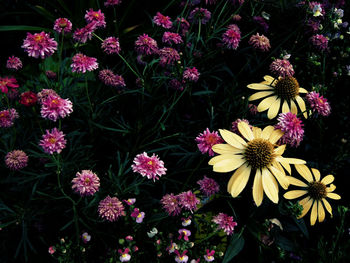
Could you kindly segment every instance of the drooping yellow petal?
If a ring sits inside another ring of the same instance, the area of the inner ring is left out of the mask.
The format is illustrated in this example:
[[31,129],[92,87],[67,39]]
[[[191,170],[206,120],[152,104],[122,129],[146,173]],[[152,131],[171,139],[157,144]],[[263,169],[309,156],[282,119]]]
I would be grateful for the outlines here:
[[288,176],[289,183],[292,185],[303,187],[307,187],[308,185],[300,180],[291,176]]
[[329,193],[334,191],[336,188],[337,187],[333,184],[332,184],[328,187],[326,187],[326,191]]
[[283,198],[289,199],[293,199],[298,198],[308,193],[306,190],[294,190],[286,192],[283,196],[285,197]]
[[315,181],[319,181],[320,179],[320,174],[319,170],[315,169],[316,168],[311,168],[313,174],[315,178]]
[[262,182],[262,175],[260,169],[257,169],[256,172],[254,179],[253,188],[253,197],[254,201],[257,206],[260,206],[262,202],[264,194],[263,194],[264,192]]
[[283,145],[282,145],[274,149],[274,154],[279,155],[279,156],[283,154],[285,150],[286,146],[285,144]]
[[338,200],[342,198],[337,194],[335,193],[327,193],[327,197],[328,197],[332,199]]
[[319,200],[317,201],[318,207],[318,220],[319,222],[323,222],[325,218],[325,212],[321,201]]
[[242,191],[245,187],[248,181],[250,175],[251,169],[251,167],[246,164],[244,164],[234,173],[229,181],[228,186],[228,190],[231,194],[233,197],[237,197]]
[[287,189],[289,185],[289,181],[286,176],[287,175],[284,175],[281,171],[276,168],[272,166],[270,166],[269,169],[270,171],[274,176],[282,187],[282,188]]
[[241,137],[234,133],[227,130],[221,129],[219,129],[220,134],[225,141],[232,146],[239,149],[246,149],[244,148],[248,145],[247,144]]
[[286,113],[291,111],[290,110],[288,104],[286,100],[284,100],[282,107],[282,113]]
[[322,201],[326,209],[331,216],[333,216],[332,213],[332,208],[328,201],[324,198],[323,197]]
[[249,141],[250,141],[254,139],[254,136],[252,131],[249,126],[246,122],[241,121],[241,122],[238,123],[237,127],[241,134]]
[[293,114],[297,114],[298,112],[297,106],[296,105],[293,100],[290,100],[291,107],[291,111]]
[[310,210],[311,206],[312,205],[314,200],[309,197],[306,197],[300,201],[299,202],[300,205],[304,207],[303,208],[301,215],[298,217],[299,219],[305,216],[308,211]]
[[278,156],[274,159],[281,164],[284,168],[284,170],[285,168],[290,175],[291,173],[291,168],[288,162],[284,161],[284,158],[282,156]]
[[296,164],[295,167],[296,169],[303,178],[308,182],[310,182],[314,181],[311,173],[309,169],[306,165],[300,164]]
[[293,158],[285,158],[283,157],[285,161],[286,161],[290,164],[296,164],[294,165],[304,164],[307,162],[301,159]]
[[278,185],[275,179],[272,175],[269,170],[265,168],[266,169],[262,169],[262,183],[264,191],[268,197],[271,201],[277,204],[279,199],[278,194]]
[[271,134],[269,138],[269,141],[273,144],[275,144],[284,134],[284,132],[283,131],[279,129],[275,129]]
[[299,93],[308,93],[308,91],[306,89],[299,87]]
[[232,158],[227,158],[218,162],[216,162],[213,166],[213,171],[218,172],[224,173],[226,172],[230,172],[236,169],[242,165],[246,160],[243,158],[236,157]]
[[276,79],[271,76],[267,75],[266,75],[262,78],[264,78],[264,80],[270,84],[274,82],[275,80]]
[[333,182],[334,180],[334,176],[332,175],[328,175],[324,177],[321,181],[321,183],[325,184],[326,185],[327,185]]
[[250,96],[248,99],[250,101],[256,100],[262,98],[269,96],[275,92],[273,91],[260,91],[262,92],[257,92]]
[[305,103],[303,99],[302,99],[298,94],[295,98],[301,110],[302,111],[305,118],[306,120],[308,116],[307,113]]
[[257,83],[253,83],[246,86],[248,87],[248,88],[256,90],[273,90],[273,87],[270,86],[265,84]]
[[261,138],[262,130],[261,129],[257,127],[253,127],[253,132],[254,138]]
[[262,112],[270,108],[271,105],[276,101],[277,101],[278,97],[276,96],[271,96],[269,97],[268,97],[264,99],[259,103],[257,108],[258,112]]
[[312,207],[310,218],[310,224],[313,225],[314,225],[317,219],[317,214],[318,216],[317,209],[317,201],[315,201]]
[[277,100],[273,102],[269,108],[267,115],[269,119],[272,119],[276,117],[279,111],[281,104],[281,100],[279,97]]
[[267,140],[268,140],[271,134],[274,129],[274,127],[272,126],[267,126],[263,129],[262,133],[261,138]]
[[213,145],[212,149],[215,153],[222,154],[238,154],[243,152],[242,149],[238,149],[228,144],[217,144]]

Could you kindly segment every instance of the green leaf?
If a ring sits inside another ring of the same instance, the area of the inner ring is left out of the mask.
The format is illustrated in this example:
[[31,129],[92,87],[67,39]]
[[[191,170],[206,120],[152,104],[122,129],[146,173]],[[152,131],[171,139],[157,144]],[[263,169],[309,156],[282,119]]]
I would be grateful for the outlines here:
[[235,234],[232,238],[230,243],[226,251],[226,253],[222,263],[226,263],[230,262],[232,258],[233,258],[243,249],[244,245],[245,242],[243,236],[242,238],[241,234]]
[[307,239],[309,239],[309,235],[308,230],[306,226],[305,221],[303,219],[299,219],[299,220],[294,217],[294,220],[297,225]]
[[0,26],[0,31],[52,31],[51,29],[40,27],[31,26],[23,25],[3,25],[5,26]]

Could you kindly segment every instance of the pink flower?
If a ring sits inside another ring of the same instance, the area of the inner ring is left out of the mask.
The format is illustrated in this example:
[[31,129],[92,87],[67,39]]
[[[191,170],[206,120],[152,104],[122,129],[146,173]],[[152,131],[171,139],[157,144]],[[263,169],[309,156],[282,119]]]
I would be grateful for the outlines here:
[[46,101],[49,96],[59,96],[54,90],[50,89],[44,89],[40,91],[37,95],[38,100],[41,105],[44,101]]
[[120,216],[125,216],[124,207],[117,197],[113,197],[107,196],[104,200],[100,201],[99,205],[98,210],[100,216],[108,221],[113,222],[117,220]]
[[137,53],[141,55],[148,55],[155,54],[158,52],[158,48],[157,43],[154,39],[150,37],[146,34],[144,34],[139,36],[135,42],[135,48]]
[[72,102],[68,99],[63,99],[57,95],[48,95],[48,96],[43,102],[42,100],[41,112],[41,116],[48,119],[54,121],[55,123],[57,119],[62,118],[63,118],[70,115],[73,111],[73,107]]
[[108,37],[103,41],[101,46],[104,52],[108,54],[117,54],[119,53],[121,49],[120,46],[119,39],[114,37]]
[[24,151],[20,150],[14,150],[12,151],[7,153],[5,157],[5,163],[8,168],[15,171],[19,170],[27,166],[28,164],[28,157],[26,153]]
[[187,250],[183,251],[184,252],[180,254],[178,250],[175,250],[174,252],[177,256],[175,257],[175,261],[178,263],[187,263],[188,259],[188,258],[187,254],[186,256]]
[[29,91],[21,93],[19,103],[23,105],[28,107],[31,106],[35,105],[37,101],[37,96],[34,92]]
[[91,235],[90,235],[86,232],[84,232],[81,236],[82,240],[85,244],[89,242],[91,239]]
[[104,2],[104,6],[106,6],[106,7],[118,5],[122,3],[122,0],[106,0],[108,1]]
[[18,70],[22,68],[22,66],[23,66],[21,61],[20,58],[13,56],[12,56],[8,58],[6,65],[7,68],[10,69]]
[[193,192],[189,190],[190,191],[180,193],[179,196],[179,203],[181,207],[192,212],[197,209],[197,205],[201,202],[200,201]]
[[174,195],[175,194],[167,194],[162,197],[161,201],[160,201],[163,207],[170,216],[175,216],[179,214],[180,214],[181,210],[179,197]]
[[294,114],[290,112],[286,113],[280,113],[278,119],[279,122],[274,127],[283,131],[284,135],[282,136],[278,142],[280,144],[288,144],[292,146],[293,147],[298,147],[303,138],[304,133],[303,124],[301,120]]
[[164,166],[164,162],[160,160],[158,156],[154,154],[150,157],[148,155],[145,151],[144,153],[140,154],[139,154],[134,158],[133,163],[135,163],[131,166],[133,170],[133,172],[136,172],[140,174],[144,177],[145,176],[149,179],[153,179],[153,181],[158,180],[159,180],[159,177],[165,174],[167,170]]
[[168,32],[164,32],[162,39],[163,44],[164,43],[171,44],[178,44],[183,43],[183,41],[181,37],[178,33]]
[[55,152],[59,154],[66,146],[66,142],[67,142],[64,138],[64,133],[56,128],[54,128],[50,131],[46,129],[46,134],[45,134],[41,137],[44,139],[40,140],[39,144],[43,149],[46,153],[51,154],[55,153]]
[[176,250],[177,244],[171,241],[170,245],[166,248],[166,252],[167,250],[170,255],[172,253]]
[[267,52],[271,48],[269,39],[265,36],[262,34],[263,35],[259,35],[259,33],[256,34],[251,36],[248,43],[254,47],[254,48],[263,52]]
[[182,91],[184,88],[182,84],[179,80],[175,79],[171,79],[168,83],[168,86],[173,89],[177,90]]
[[49,34],[44,32],[32,34],[28,32],[26,38],[23,43],[22,48],[27,52],[30,57],[38,58],[39,56],[43,59],[52,55],[57,49],[57,43],[52,37],[51,39]]
[[90,8],[87,12],[86,10],[85,18],[87,23],[95,23],[95,24],[97,28],[102,27],[106,27],[105,17],[101,10],[95,11],[94,10]]
[[48,78],[52,80],[55,80],[57,76],[58,75],[54,72],[50,70],[47,70],[45,73]]
[[55,253],[56,252],[56,248],[54,246],[50,246],[48,250],[49,254],[51,254],[51,255]]
[[16,79],[13,77],[9,77],[5,76],[7,77],[0,77],[0,91],[7,94],[9,90],[9,88],[12,89],[17,89],[19,86]]
[[254,16],[253,18],[254,22],[255,22],[265,31],[263,32],[267,32],[269,28],[269,26],[264,18],[260,16]]
[[210,262],[215,260],[214,256],[215,252],[214,250],[211,250],[210,253],[208,248],[206,251],[206,255],[204,255],[204,257],[205,261]]
[[182,229],[178,230],[179,235],[178,239],[181,240],[182,236],[183,237],[185,241],[189,241],[189,238],[187,237],[191,236],[191,231],[186,229]]
[[133,239],[133,237],[129,235],[124,238],[128,241],[132,241]]
[[193,67],[191,68],[187,67],[183,73],[183,80],[187,81],[185,80],[196,82],[198,81],[200,74],[196,68],[197,67]]
[[237,224],[233,219],[233,217],[223,213],[220,213],[216,216],[214,216],[212,221],[217,224],[218,224],[218,229],[222,229],[228,235],[232,235],[234,230],[234,227],[238,225]]
[[77,53],[79,54],[74,55],[72,59],[73,63],[71,64],[72,72],[85,73],[87,72],[85,71],[92,71],[98,68],[97,58],[89,57],[81,53]]
[[219,192],[219,185],[214,179],[203,176],[205,177],[201,180],[197,181],[197,185],[198,183],[200,185],[200,189],[205,195],[209,197],[210,196],[215,194]]
[[214,156],[214,153],[212,149],[212,146],[216,144],[222,143],[224,142],[222,139],[219,135],[217,131],[212,132],[207,128],[204,132],[199,134],[196,138],[195,140],[197,143],[197,145],[202,154],[204,154],[208,152],[209,156]]
[[125,248],[123,252],[120,248],[118,251],[119,254],[121,255],[119,259],[120,259],[121,262],[126,262],[130,261],[131,257],[131,255],[127,253],[131,252],[130,251],[129,248],[126,248],[126,250]]
[[210,20],[211,16],[211,12],[204,8],[200,8],[196,7],[195,9],[191,11],[188,17],[189,21],[196,24],[201,23],[201,24],[205,24]]
[[11,109],[0,111],[0,127],[5,128],[7,128],[13,126],[14,122],[15,119],[19,118],[19,114],[17,112],[14,108],[11,108]]
[[87,43],[85,42],[89,39],[90,41],[92,37],[92,33],[96,30],[96,23],[93,22],[88,24],[84,27],[79,29],[79,28],[74,31],[73,35],[73,39],[78,42],[83,43]]
[[99,78],[105,85],[115,87],[125,87],[126,85],[124,80],[122,76],[114,74],[113,71],[106,69],[100,71],[98,77],[99,75]]
[[310,41],[315,47],[317,49],[320,51],[326,51],[328,48],[328,38],[322,35],[318,34],[314,35],[310,38]]
[[130,198],[126,200],[123,200],[123,202],[130,206],[134,204],[136,202],[136,198]]
[[134,208],[134,210],[131,214],[131,217],[134,217],[136,219],[136,223],[142,223],[143,220],[145,216],[145,213],[143,212],[139,212],[141,211],[137,208]]
[[191,225],[191,221],[192,223],[191,218],[193,217],[190,216],[186,218],[181,218],[182,222],[182,226],[187,226]]
[[258,113],[257,106],[253,104],[248,104],[248,106],[250,114],[254,116]]
[[160,57],[160,61],[159,62],[161,66],[163,66],[168,65],[166,64],[172,65],[176,62],[180,60],[180,56],[178,52],[174,49],[169,47],[165,47],[165,48],[160,49],[158,53]]
[[289,76],[289,77],[294,75],[294,70],[292,64],[286,59],[275,59],[270,65],[270,71],[276,75],[278,78],[279,76],[284,77]]
[[64,33],[68,33],[71,32],[72,28],[72,24],[71,21],[66,18],[59,18],[55,20],[54,24],[54,28],[53,28],[56,32],[61,33],[62,33],[63,30]]
[[226,48],[236,50],[240,42],[241,38],[241,33],[239,28],[236,24],[232,24],[230,25],[229,25],[227,30],[223,33],[222,37],[222,41],[226,47]]
[[154,15],[153,21],[156,25],[160,26],[166,29],[170,29],[172,27],[172,23],[170,17],[166,16],[165,16],[159,12],[158,11],[155,17]]
[[190,27],[190,25],[188,21],[184,18],[182,17],[178,17],[176,20],[176,22],[180,24],[181,32],[182,35],[184,36],[188,31]]
[[90,170],[83,170],[80,172],[76,172],[76,177],[72,180],[73,186],[72,184],[72,189],[74,190],[82,196],[89,196],[93,195],[99,190],[100,184],[100,180],[98,176]]
[[331,111],[331,107],[326,98],[325,98],[318,93],[314,91],[312,91],[306,95],[306,98],[313,112],[317,113],[323,116],[327,116],[330,115]]

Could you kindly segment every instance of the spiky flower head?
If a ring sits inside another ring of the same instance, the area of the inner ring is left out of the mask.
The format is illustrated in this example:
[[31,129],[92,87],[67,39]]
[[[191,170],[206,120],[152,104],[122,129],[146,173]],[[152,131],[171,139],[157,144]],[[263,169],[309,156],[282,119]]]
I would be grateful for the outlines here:
[[16,109],[12,108],[6,110],[0,111],[0,127],[5,128],[6,128],[10,127],[14,125],[14,120],[18,118],[19,118],[19,114],[17,113]]
[[197,143],[197,145],[202,154],[208,153],[210,157],[211,156],[214,156],[214,152],[213,152],[212,148],[215,144],[222,143],[223,141],[221,137],[219,135],[217,131],[210,132],[209,128],[208,128],[205,130],[197,136],[195,140]]
[[90,170],[82,170],[81,172],[77,172],[75,177],[72,181],[72,189],[76,192],[80,194],[82,196],[90,196],[95,194],[99,189],[100,185],[100,181],[99,177],[95,173]]
[[81,53],[77,53],[79,54],[74,55],[72,59],[72,62],[74,63],[71,64],[72,72],[85,73],[87,72],[85,71],[92,71],[98,68],[97,58],[89,57]]
[[120,46],[119,39],[114,37],[108,37],[102,42],[101,47],[105,53],[110,54],[117,54],[119,53],[121,49]]
[[143,55],[149,55],[158,53],[158,48],[156,40],[155,40],[147,35],[148,34],[144,34],[139,36],[135,42],[135,49],[138,54]]
[[106,0],[108,1],[104,2],[104,6],[106,6],[106,7],[118,5],[122,3],[122,0]]
[[54,39],[50,37],[49,33],[42,32],[40,33],[35,33],[34,35],[28,32],[26,38],[23,43],[22,48],[27,52],[29,57],[39,58],[39,57],[43,59],[52,55],[57,49],[57,43]]
[[24,151],[20,150],[15,150],[8,152],[5,157],[5,163],[8,168],[15,171],[22,169],[28,165],[28,157],[26,153]]
[[269,39],[265,36],[262,34],[261,36],[258,32],[257,34],[251,36],[248,42],[251,45],[256,49],[261,51],[263,52],[267,52],[271,48]]
[[219,213],[218,215],[213,217],[212,222],[216,223],[218,225],[218,229],[220,229],[224,231],[227,235],[232,235],[234,231],[235,226],[237,226],[237,222],[235,222],[232,216],[228,216],[227,214],[223,213]]
[[140,174],[144,177],[145,176],[149,179],[153,179],[153,181],[158,180],[160,176],[165,175],[167,170],[164,166],[164,162],[160,160],[158,156],[154,154],[153,155],[149,157],[147,153],[143,152],[143,153],[139,154],[134,158],[133,163],[135,163],[131,166],[133,170],[133,172],[136,172]]
[[183,43],[183,41],[181,37],[178,33],[168,32],[164,32],[162,39],[162,42],[168,44],[178,44]]
[[270,71],[276,75],[278,77],[284,77],[289,76],[289,77],[293,76],[295,72],[294,71],[292,64],[286,59],[275,59],[270,65]]
[[197,82],[199,78],[200,74],[198,71],[199,70],[195,67],[189,68],[191,67],[188,67],[184,70],[183,75],[183,79],[184,81],[188,81]]
[[314,47],[318,50],[322,52],[327,50],[328,48],[328,38],[320,34],[317,34],[310,37],[310,41]]
[[60,33],[65,32],[63,33],[67,33],[71,32],[72,28],[72,24],[71,21],[66,18],[59,18],[55,20],[53,29],[57,32]]
[[26,91],[26,92],[21,93],[19,103],[23,105],[28,107],[31,106],[35,105],[37,101],[37,96],[34,92],[30,91]]
[[181,207],[192,212],[197,209],[197,205],[200,204],[200,201],[193,192],[189,190],[190,191],[180,193],[178,197],[179,197],[179,203]]
[[57,128],[53,128],[51,131],[47,130],[46,129],[46,134],[42,135],[42,140],[40,140],[39,144],[43,149],[46,153],[50,154],[57,153],[59,154],[66,146],[67,141],[65,140],[65,136],[63,132],[58,130]]
[[180,60],[180,56],[178,52],[174,48],[167,47],[160,49],[158,52],[160,59],[161,60],[159,62],[161,66],[172,65],[176,62]]
[[73,34],[73,39],[78,42],[82,43],[86,43],[88,39],[91,40],[93,32],[97,29],[96,24],[97,23],[92,22],[90,23],[88,23],[85,27],[76,29]]
[[0,77],[0,91],[6,94],[8,93],[9,89],[17,89],[19,86],[16,79],[17,78],[11,77],[5,76],[7,77]]
[[98,210],[100,217],[106,220],[111,222],[115,222],[119,217],[124,216],[125,216],[124,207],[117,197],[113,197],[107,196],[106,198],[100,201],[98,208]]
[[17,70],[21,69],[23,65],[22,64],[22,60],[21,62],[20,58],[14,56],[10,56],[12,57],[9,57],[6,64],[6,68],[10,69]]
[[166,29],[170,29],[172,26],[172,22],[169,16],[166,16],[160,13],[160,12],[156,12],[158,13],[153,17],[153,20],[154,24],[155,24],[162,27]]
[[303,126],[304,126],[301,120],[294,114],[290,112],[286,113],[280,113],[278,119],[276,120],[280,121],[274,126],[277,129],[279,129],[284,132],[284,134],[277,143],[278,144],[287,144],[293,147],[298,147],[303,139],[304,131]]
[[306,98],[313,112],[319,114],[323,116],[327,116],[330,115],[331,111],[331,107],[326,98],[325,98],[318,93],[314,91],[311,92],[306,95]]
[[162,206],[170,216],[175,216],[179,214],[180,214],[181,210],[179,196],[172,194],[167,194],[163,196],[160,202],[161,202]]
[[60,96],[56,95],[48,95],[46,99],[42,101],[41,110],[40,112],[42,117],[51,120],[55,122],[60,118],[65,118],[65,117],[70,115],[73,111],[73,107],[72,102],[68,99],[62,99]]
[[241,33],[239,28],[236,24],[232,24],[228,26],[227,30],[223,33],[222,37],[222,41],[226,48],[236,50],[239,45],[241,38]]
[[188,17],[188,20],[193,23],[198,24],[198,23],[205,24],[210,20],[211,16],[211,12],[208,10],[204,8],[201,8],[197,7],[191,11]]
[[105,16],[101,11],[101,10],[94,11],[94,10],[90,8],[90,9],[86,11],[85,18],[87,23],[95,23],[96,27],[98,28],[102,27],[102,28],[106,27]]
[[208,197],[215,194],[219,192],[220,188],[219,189],[219,185],[214,179],[204,176],[204,178],[198,181],[197,182],[197,183],[200,187],[201,192],[205,194],[204,195],[208,196]]

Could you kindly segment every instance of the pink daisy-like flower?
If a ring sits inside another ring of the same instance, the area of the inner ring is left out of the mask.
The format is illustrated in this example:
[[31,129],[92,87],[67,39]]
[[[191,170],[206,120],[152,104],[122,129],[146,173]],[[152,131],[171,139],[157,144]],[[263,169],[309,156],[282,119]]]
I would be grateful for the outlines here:
[[62,99],[60,96],[56,95],[48,95],[46,99],[42,101],[41,110],[41,117],[46,118],[55,122],[58,118],[63,118],[70,115],[73,111],[73,107],[72,102],[68,99]]
[[184,71],[183,74],[183,80],[188,81],[190,81],[197,82],[199,78],[200,74],[197,69],[196,67],[192,67],[192,68],[187,67]]
[[292,64],[286,59],[276,59],[271,63],[269,67],[271,72],[275,74],[278,78],[279,76],[284,77],[289,76],[289,77],[293,76],[295,72],[294,71]]
[[131,218],[132,217],[136,219],[136,223],[142,223],[143,220],[145,216],[145,213],[143,212],[139,212],[141,211],[137,208],[134,208],[134,210],[131,214]]
[[165,47],[165,48],[160,49],[158,53],[160,57],[160,61],[159,62],[161,66],[169,65],[173,65],[176,62],[180,60],[180,56],[178,52],[174,49],[169,47]]
[[114,74],[113,71],[106,69],[100,71],[98,77],[99,75],[99,78],[105,85],[115,87],[125,87],[126,85],[124,80],[122,76]]
[[136,198],[128,198],[130,199],[123,200],[123,202],[130,206],[134,204],[136,202]]
[[129,262],[131,258],[131,255],[128,253],[130,252],[129,248],[126,248],[126,250],[125,248],[123,252],[121,249],[118,249],[118,253],[121,255],[119,259],[120,259],[121,262]]
[[178,44],[183,43],[183,41],[181,37],[178,33],[168,32],[164,32],[162,39],[163,44],[164,43],[171,44]]
[[37,100],[37,96],[34,92],[30,91],[25,92],[21,93],[19,103],[25,106],[29,107],[35,105],[38,99]]
[[7,153],[5,157],[5,163],[8,168],[15,171],[19,170],[27,166],[28,164],[28,157],[26,153],[24,151],[20,150],[14,150],[12,151]]
[[214,153],[212,149],[212,146],[219,143],[223,143],[224,142],[222,139],[219,135],[217,131],[209,132],[211,131],[207,128],[204,132],[199,134],[196,138],[195,140],[197,143],[197,145],[202,154],[204,154],[208,152],[209,156],[214,156]]
[[59,154],[66,146],[66,142],[64,133],[56,128],[54,128],[50,131],[46,129],[46,135],[45,133],[42,137],[42,141],[41,139],[39,144],[43,149],[46,153],[51,154],[55,153],[55,152]]
[[241,134],[238,129],[238,124],[243,121],[244,122],[248,124],[251,129],[251,126],[249,125],[249,121],[245,119],[239,119],[239,117],[236,121],[232,122],[231,127],[231,131],[239,135],[241,135]]
[[331,107],[326,98],[325,98],[318,93],[314,91],[312,91],[306,95],[306,98],[311,107],[312,111],[323,116],[327,116],[330,115],[331,111]]
[[261,51],[263,52],[267,52],[271,48],[269,39],[265,36],[262,34],[263,35],[259,35],[259,33],[256,34],[251,36],[248,42],[251,45],[256,49]]
[[59,96],[54,90],[50,89],[44,89],[42,90],[38,93],[37,94],[38,101],[41,105],[50,95],[55,96]]
[[178,231],[179,235],[178,239],[181,240],[183,237],[185,241],[189,241],[189,238],[187,237],[191,236],[191,231],[187,229],[179,229]]
[[157,43],[154,39],[150,37],[146,34],[144,34],[139,36],[135,42],[135,48],[136,52],[140,55],[149,55],[158,53],[158,48]]
[[159,12],[158,11],[155,17],[154,15],[153,21],[156,25],[160,26],[166,29],[170,29],[172,26],[172,22],[169,16],[165,16]]
[[181,32],[181,34],[184,36],[188,31],[190,27],[190,23],[184,18],[183,17],[179,17],[175,20],[177,21],[175,22],[180,24]]
[[86,11],[85,18],[87,23],[95,23],[95,24],[97,28],[104,27],[102,28],[106,27],[105,16],[101,11],[102,10],[94,11],[94,10],[90,8],[90,9]]
[[204,195],[208,196],[208,197],[215,194],[219,192],[220,188],[219,189],[219,185],[214,179],[203,176],[205,177],[201,180],[197,181],[197,183],[200,187],[201,192],[205,194]]
[[219,213],[218,215],[213,217],[212,222],[218,224],[218,229],[222,229],[228,235],[232,235],[234,230],[234,227],[238,225],[237,224],[234,220],[232,216],[228,216],[228,215],[223,213]]
[[0,77],[0,91],[7,94],[10,88],[11,89],[17,89],[19,86],[16,79],[13,77],[9,77],[5,76],[7,77]]
[[164,195],[160,202],[161,202],[162,206],[170,216],[175,216],[181,213],[181,209],[179,201],[179,197],[174,195],[175,194],[167,194],[165,195]]
[[164,162],[160,160],[158,156],[154,154],[153,154],[150,158],[146,152],[139,154],[134,158],[133,163],[135,163],[131,166],[133,170],[133,172],[136,172],[140,174],[144,177],[145,176],[149,179],[153,179],[153,181],[158,180],[159,180],[159,177],[165,174],[167,170],[164,166]]
[[106,0],[108,1],[104,2],[104,6],[106,6],[106,7],[118,5],[122,3],[122,0]]
[[0,111],[0,127],[5,128],[7,128],[13,126],[14,122],[15,119],[19,118],[19,114],[17,112],[14,108],[11,108],[11,109]]
[[89,242],[91,239],[91,235],[90,235],[86,232],[84,232],[81,236],[83,243],[85,243],[85,244]]
[[208,251],[210,250],[208,248],[206,251],[206,255],[203,256],[206,262],[211,262],[215,260],[214,256],[215,252],[215,250]]
[[23,65],[22,64],[22,60],[21,62],[20,58],[14,56],[10,56],[12,57],[9,57],[6,64],[6,68],[11,69],[17,70],[21,69]]
[[121,75],[115,75],[115,87],[125,87],[126,85],[124,79]]
[[320,51],[326,51],[328,48],[328,38],[322,35],[318,34],[314,35],[310,38],[310,41],[314,47]]
[[178,250],[175,250],[174,253],[176,254],[175,261],[178,263],[187,263],[188,261],[188,256],[185,254],[189,251],[186,250],[184,251],[180,254]]
[[59,18],[55,20],[53,29],[57,32],[60,33],[62,33],[62,30],[64,33],[68,33],[71,32],[72,28],[72,24],[71,21],[66,18]]
[[278,142],[278,144],[288,144],[293,147],[298,147],[303,138],[304,133],[303,124],[301,120],[294,114],[290,112],[286,112],[288,113],[280,113],[278,119],[279,122],[275,125],[275,129],[279,129],[283,131],[284,135],[282,136]]
[[36,58],[40,57],[43,59],[52,55],[57,49],[57,43],[54,39],[50,37],[49,33],[42,32],[40,33],[35,33],[34,35],[28,32],[26,38],[23,43],[22,47],[28,54],[28,56]]
[[93,195],[99,190],[100,184],[100,180],[98,176],[90,170],[83,170],[80,172],[76,172],[76,177],[72,180],[73,186],[72,184],[72,189],[74,190],[82,196],[89,196]]
[[192,212],[197,209],[197,205],[201,202],[200,201],[193,192],[189,190],[190,191],[184,192],[179,194],[179,203],[181,207]]
[[226,47],[226,48],[236,50],[240,42],[241,38],[241,34],[240,30],[238,26],[234,24],[230,24],[232,25],[229,25],[227,30],[223,33],[222,37],[222,41]]
[[125,216],[124,207],[117,197],[113,197],[107,196],[104,200],[100,201],[98,209],[99,215],[106,220],[112,222],[116,221],[119,217],[124,216]]
[[211,16],[211,12],[204,8],[200,8],[196,7],[195,9],[191,11],[188,18],[190,22],[197,24],[199,23],[204,24],[205,24],[210,20]]
[[101,46],[104,52],[108,54],[117,54],[119,53],[121,49],[120,46],[119,39],[114,37],[108,37],[102,42]]
[[73,39],[78,42],[83,43],[87,43],[85,42],[89,39],[90,41],[92,37],[92,33],[96,30],[96,23],[93,22],[86,25],[86,26],[82,28],[78,28],[74,31],[73,35]]
[[79,54],[74,55],[72,59],[73,63],[71,64],[72,72],[85,73],[87,72],[85,71],[92,71],[98,68],[97,58],[89,57],[81,53],[77,53]]

